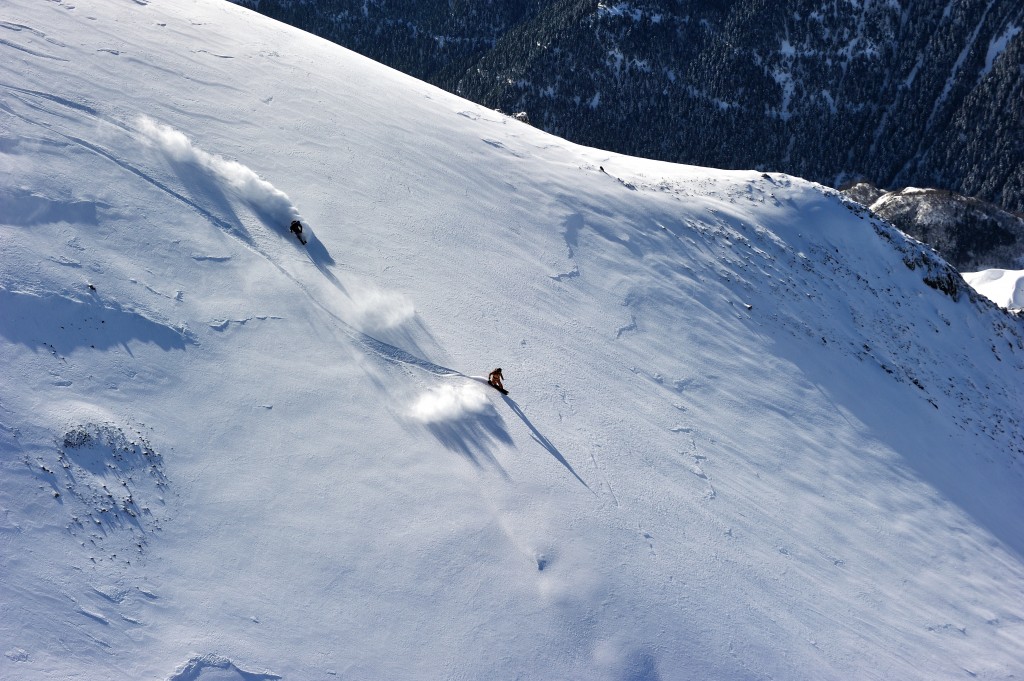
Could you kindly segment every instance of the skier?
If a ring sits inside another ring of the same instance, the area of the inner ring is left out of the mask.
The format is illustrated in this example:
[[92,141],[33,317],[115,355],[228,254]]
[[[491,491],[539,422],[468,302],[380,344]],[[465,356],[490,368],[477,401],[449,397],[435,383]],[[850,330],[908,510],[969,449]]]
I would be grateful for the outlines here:
[[299,220],[293,220],[290,226],[290,231],[296,235],[300,242],[305,246],[307,242],[303,235],[303,228]]
[[501,368],[496,368],[489,374],[488,381],[489,384],[504,394],[508,395],[508,391],[503,387],[503,377]]

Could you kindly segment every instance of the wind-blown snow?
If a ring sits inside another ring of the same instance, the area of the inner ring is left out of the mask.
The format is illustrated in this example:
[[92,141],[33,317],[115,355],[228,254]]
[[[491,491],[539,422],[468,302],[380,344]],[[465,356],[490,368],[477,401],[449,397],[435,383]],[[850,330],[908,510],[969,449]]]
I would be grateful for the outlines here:
[[146,116],[139,116],[136,125],[144,142],[155,147],[173,162],[194,165],[210,174],[212,178],[271,220],[286,225],[302,216],[286,194],[258,176],[252,169],[236,161],[232,161],[197,148],[185,134],[169,126],[158,123]]
[[370,333],[380,332],[399,327],[413,319],[415,314],[415,307],[412,299],[401,293],[390,291],[380,291],[364,285],[357,288],[353,285],[352,306],[349,313],[355,326]]
[[410,409],[410,414],[413,419],[428,424],[456,420],[478,414],[489,408],[490,404],[482,388],[469,384],[455,386],[445,385],[431,389],[419,397]]
[[1024,271],[1017,271],[997,269],[992,269],[979,272],[963,274],[964,280],[982,295],[1001,307],[1016,310],[1024,310]]
[[[1024,667],[1024,428],[1024,341],[1018,319],[978,296],[935,254],[829,189],[788,176],[661,164],[572,145],[221,0],[49,2],[9,0],[0,32],[0,679],[41,679],[711,679],[1008,678]],[[287,229],[299,209],[316,233],[304,247]],[[507,397],[478,377],[502,366]]]

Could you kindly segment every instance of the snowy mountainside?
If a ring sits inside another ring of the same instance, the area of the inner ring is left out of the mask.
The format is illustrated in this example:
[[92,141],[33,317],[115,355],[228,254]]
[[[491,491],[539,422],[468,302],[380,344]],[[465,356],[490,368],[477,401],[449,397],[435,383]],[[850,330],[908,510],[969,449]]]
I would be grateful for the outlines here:
[[491,0],[481,3],[428,3],[406,0],[233,0],[268,16],[309,31],[486,106],[525,113],[534,125],[579,143],[632,155],[707,166],[781,171],[836,185],[864,177],[879,185],[944,187],[1020,212],[1024,207],[1024,160],[1018,140],[1024,127],[1024,5],[1017,0],[964,0],[931,3],[828,0],[685,2],[662,0]]
[[[937,255],[831,190],[788,176],[657,163],[575,146],[230,4],[211,0],[73,3],[14,0],[0,23],[0,573],[0,678],[264,679],[503,678],[628,679],[747,678],[1007,678],[1024,666],[1023,430],[1018,419],[1024,352],[1020,322],[973,292]],[[479,379],[500,364],[511,394],[504,398]],[[287,232],[293,217],[307,226],[307,247]]]

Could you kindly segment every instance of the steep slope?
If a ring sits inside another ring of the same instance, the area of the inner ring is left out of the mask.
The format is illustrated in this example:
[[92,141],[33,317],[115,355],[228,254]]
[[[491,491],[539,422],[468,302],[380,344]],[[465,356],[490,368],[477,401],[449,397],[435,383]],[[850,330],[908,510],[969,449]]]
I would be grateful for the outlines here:
[[[15,0],[0,25],[0,206],[0,641],[0,677],[24,679],[610,678],[1005,678],[1024,666],[1024,557],[1021,402],[1024,353],[1019,323],[976,295],[936,256],[828,189],[792,177],[668,165],[577,147],[227,3],[208,0],[77,4]],[[506,399],[473,378],[502,365],[512,394]],[[286,231],[295,216],[310,230],[307,248]]]
[[576,142],[639,156],[711,166],[779,170],[837,186],[851,180],[866,179],[880,186],[940,187],[993,202],[1008,210],[1024,211],[1024,71],[1024,5],[1014,0],[967,0],[946,3],[811,1],[763,2],[748,0],[725,2],[546,0],[495,0],[485,3],[426,3],[403,0],[233,0],[320,35],[487,106],[528,113],[531,123]]

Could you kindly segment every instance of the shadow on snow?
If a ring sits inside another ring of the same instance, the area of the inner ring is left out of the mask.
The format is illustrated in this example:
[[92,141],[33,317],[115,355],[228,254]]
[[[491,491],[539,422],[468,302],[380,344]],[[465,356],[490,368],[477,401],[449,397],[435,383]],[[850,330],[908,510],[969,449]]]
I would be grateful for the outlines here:
[[490,409],[483,414],[473,417],[427,424],[427,428],[435,438],[447,448],[460,454],[476,466],[482,468],[486,465],[494,468],[507,478],[507,473],[494,456],[493,451],[496,446],[512,444],[512,439],[500,414]]
[[102,350],[121,345],[130,354],[127,343],[134,340],[146,343],[153,343],[164,350],[181,349],[197,342],[189,333],[154,321],[139,313],[101,302],[98,298],[93,300],[75,300],[55,294],[40,295],[0,290],[0,335],[15,343],[22,344],[35,350],[45,348],[63,355],[68,354],[78,348],[87,347]]

